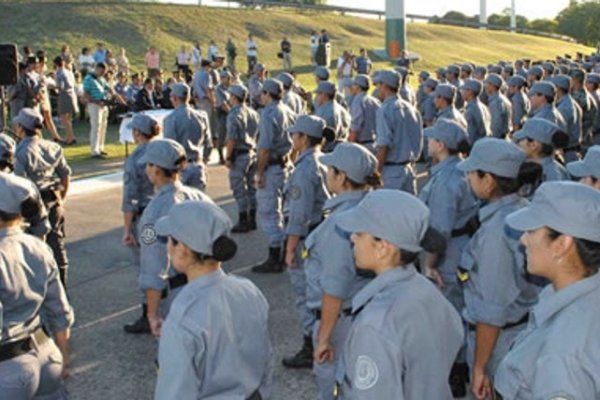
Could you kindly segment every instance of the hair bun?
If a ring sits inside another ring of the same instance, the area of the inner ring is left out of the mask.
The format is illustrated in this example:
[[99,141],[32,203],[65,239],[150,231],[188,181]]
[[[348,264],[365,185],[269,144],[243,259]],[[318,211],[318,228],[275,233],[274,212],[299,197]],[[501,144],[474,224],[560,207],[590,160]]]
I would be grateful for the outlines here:
[[447,245],[447,241],[445,237],[439,231],[432,227],[428,227],[427,231],[421,241],[421,246],[425,251],[430,253],[441,254],[445,252]]
[[235,241],[231,238],[227,236],[221,236],[214,241],[212,248],[212,257],[216,260],[220,262],[224,262],[229,260],[233,258],[237,251],[237,245]]

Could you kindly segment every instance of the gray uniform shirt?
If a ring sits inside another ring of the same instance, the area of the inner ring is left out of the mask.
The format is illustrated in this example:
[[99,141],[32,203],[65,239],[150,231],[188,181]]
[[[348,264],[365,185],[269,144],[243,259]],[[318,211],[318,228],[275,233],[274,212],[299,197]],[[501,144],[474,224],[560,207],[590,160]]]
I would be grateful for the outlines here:
[[235,149],[240,150],[250,150],[255,148],[256,144],[256,139],[258,135],[260,121],[259,114],[254,110],[245,105],[237,105],[231,109],[227,117],[227,140],[235,140]]
[[22,176],[27,178],[34,182],[40,191],[56,189],[61,179],[70,176],[71,170],[67,163],[60,145],[41,138],[38,136],[30,136],[22,139],[16,146],[14,171],[16,175]]
[[123,194],[121,211],[125,213],[128,212],[136,214],[141,213],[149,203],[154,193],[154,188],[152,184],[149,180],[145,171],[145,165],[138,164],[138,160],[144,155],[148,143],[140,143],[127,159],[124,166],[123,183]]
[[193,91],[195,97],[202,100],[208,98],[208,92],[214,88],[213,82],[210,74],[203,69],[200,69],[195,75],[192,84]]
[[227,274],[220,269],[200,277],[186,285],[174,300],[167,318],[162,328],[159,347],[159,371],[155,395],[155,400],[246,399],[258,388],[264,399],[270,395],[272,375],[272,350],[268,325],[268,303],[258,288],[247,279]]
[[399,93],[402,99],[403,99],[408,102],[412,105],[415,106],[417,103],[415,94],[412,88],[407,84],[406,84],[399,88]]
[[435,99],[432,92],[428,95],[425,95],[422,106],[420,110],[422,117],[423,121],[431,123],[433,122],[437,114],[437,110],[435,104]]
[[463,341],[463,326],[459,315],[434,285],[416,271],[413,265],[396,267],[381,274],[363,288],[353,299],[352,307],[355,317],[342,356],[341,370],[344,374],[342,385],[343,399],[398,399],[452,399],[448,378],[449,372]]
[[511,122],[512,114],[510,101],[505,96],[499,92],[489,96],[488,104],[491,120],[491,132],[493,137],[500,138],[504,138],[511,131]]
[[188,161],[195,162],[201,158],[203,147],[211,134],[209,120],[206,112],[194,109],[186,105],[180,105],[171,112],[164,120],[164,138],[172,139],[178,142],[184,147]]
[[327,126],[334,129],[336,140],[341,141],[346,139],[348,135],[351,123],[351,117],[348,111],[338,103],[335,101],[329,101],[319,106],[319,107],[314,114],[322,118],[326,121]]
[[228,87],[221,83],[215,87],[215,104],[216,108],[222,110],[220,111],[224,111],[221,108],[225,105],[229,98]]
[[0,229],[0,256],[2,261],[0,265],[0,345],[26,338],[41,325],[40,313],[43,313],[45,326],[52,332],[62,331],[72,326],[74,319],[74,315],[59,278],[58,268],[50,248],[38,238],[26,234],[18,227]]
[[397,96],[391,96],[384,101],[381,108],[377,111],[377,129],[376,147],[380,147],[387,146],[389,150],[386,162],[395,163],[402,163],[418,159],[421,153],[423,144],[423,126],[421,117],[417,110],[411,105]]
[[549,284],[540,295],[539,303],[532,309],[527,329],[518,336],[509,352],[497,370],[494,384],[499,393],[506,399],[515,400],[580,399],[600,399],[600,346],[597,339],[600,334],[600,313],[598,307],[600,300],[600,274],[596,274],[557,291]]
[[565,167],[559,163],[552,156],[541,158],[541,163],[543,170],[543,181],[570,180],[570,176]]
[[532,110],[531,114],[531,118],[542,118],[554,123],[558,125],[564,132],[568,133],[567,125],[562,115],[556,108],[553,104],[546,104],[546,105],[535,110]]
[[353,131],[358,132],[357,139],[358,143],[370,143],[374,142],[376,134],[376,121],[377,113],[381,106],[381,104],[378,100],[362,91],[352,100],[350,115],[351,113],[351,123],[350,130]]
[[252,75],[248,81],[248,85],[249,97],[253,105],[257,105],[261,104],[261,97],[262,89],[264,81],[259,79],[257,75]]
[[521,89],[519,91],[513,94],[510,98],[512,109],[512,123],[513,129],[518,126],[522,127],[530,111],[530,100]]
[[439,110],[436,116],[437,119],[441,119],[443,118],[448,119],[454,121],[466,129],[467,127],[467,122],[465,118],[453,105],[449,106]]
[[257,150],[264,149],[269,150],[269,156],[272,158],[282,157],[288,154],[292,146],[292,141],[290,136],[288,130],[295,121],[295,115],[289,107],[279,101],[273,101],[262,109],[260,115],[259,138],[257,146]]
[[581,109],[579,106],[570,95],[566,95],[557,100],[556,107],[564,119],[566,126],[566,132],[569,136],[569,147],[576,146],[581,143],[582,133],[582,114]]
[[486,105],[481,102],[478,97],[474,100],[468,101],[465,110],[464,116],[467,123],[467,127],[468,137],[471,144],[481,138],[486,137],[491,135],[491,119],[489,111]]
[[291,90],[287,90],[283,97],[283,103],[287,105],[297,116],[304,115],[306,114],[306,109],[304,101],[299,95]]

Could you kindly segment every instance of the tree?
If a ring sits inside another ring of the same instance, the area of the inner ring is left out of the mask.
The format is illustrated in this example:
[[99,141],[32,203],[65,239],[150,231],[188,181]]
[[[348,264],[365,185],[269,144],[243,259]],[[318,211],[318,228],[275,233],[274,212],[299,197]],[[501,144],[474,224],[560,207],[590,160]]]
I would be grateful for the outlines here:
[[574,38],[579,42],[594,46],[600,38],[600,26],[597,22],[600,17],[600,3],[596,1],[580,3],[574,1],[566,8],[561,11],[557,18],[557,32]]
[[529,22],[529,28],[533,30],[546,32],[555,33],[557,32],[558,24],[556,20],[544,19],[537,19]]

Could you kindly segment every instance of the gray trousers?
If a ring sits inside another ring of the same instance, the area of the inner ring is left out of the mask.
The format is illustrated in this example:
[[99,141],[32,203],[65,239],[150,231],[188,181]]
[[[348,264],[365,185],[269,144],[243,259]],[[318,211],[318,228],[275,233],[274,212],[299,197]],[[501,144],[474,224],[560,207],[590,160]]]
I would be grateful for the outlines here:
[[301,255],[304,244],[304,240],[301,240],[296,248],[296,260],[297,266],[294,268],[287,268],[293,289],[296,296],[295,303],[295,307],[297,311],[303,327],[303,336],[312,336],[316,319],[314,315],[308,308],[306,302],[306,289],[307,285],[305,272],[302,263]]
[[0,362],[0,398],[14,400],[28,400],[33,399],[42,400],[59,400],[68,399],[61,376],[63,365],[62,355],[53,340],[49,339],[41,345],[34,344],[34,349],[28,353],[5,361]]
[[269,166],[264,173],[265,186],[262,188],[257,188],[256,196],[257,204],[257,213],[260,219],[261,228],[267,237],[268,241],[269,247],[278,247],[282,246],[285,236],[283,230],[283,190],[286,177],[286,171],[280,166],[277,165],[273,166]]
[[214,114],[212,106],[209,100],[205,98],[206,99],[197,99],[196,105],[198,109],[206,112],[207,113],[210,126],[211,134],[206,139],[206,145],[205,143],[203,158],[208,159],[212,150],[212,134],[215,128],[214,125]]
[[414,169],[412,165],[409,164],[404,166],[400,165],[387,165],[383,167],[382,171],[383,187],[386,189],[397,189],[416,195],[416,185]]
[[257,206],[256,195],[256,189],[253,181],[256,168],[256,157],[246,154],[242,154],[237,156],[232,166],[229,170],[229,177],[230,187],[233,193],[239,212],[246,212],[250,210],[256,210]]

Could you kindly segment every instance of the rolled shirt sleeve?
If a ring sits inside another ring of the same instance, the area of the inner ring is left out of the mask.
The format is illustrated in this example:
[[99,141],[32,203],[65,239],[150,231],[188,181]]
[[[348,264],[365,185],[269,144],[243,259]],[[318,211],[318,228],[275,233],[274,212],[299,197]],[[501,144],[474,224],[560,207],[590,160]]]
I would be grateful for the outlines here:
[[44,321],[52,332],[58,332],[63,331],[71,327],[74,322],[74,312],[68,301],[65,290],[59,278],[58,268],[48,248],[48,254],[45,261],[48,271],[46,292],[42,306]]

